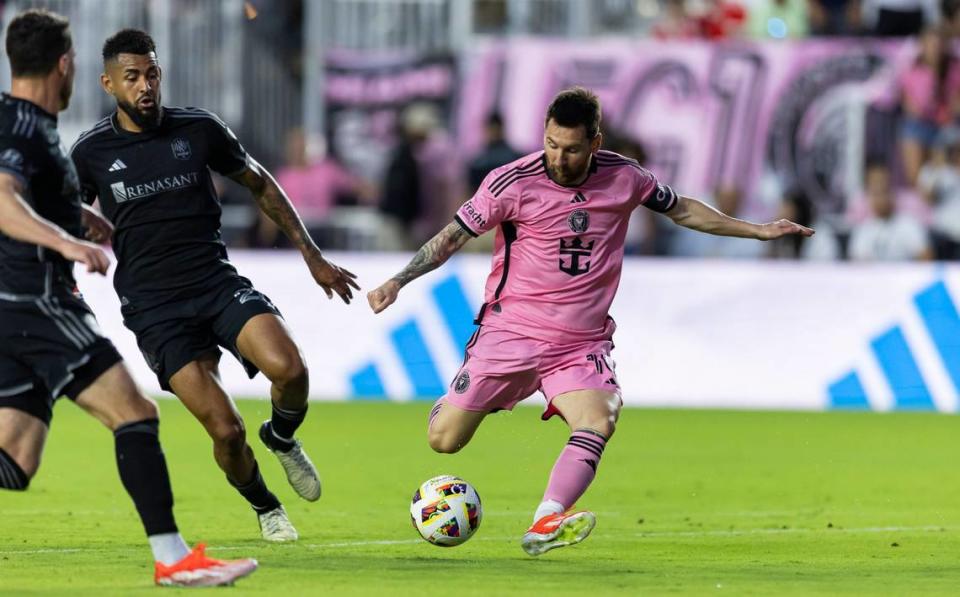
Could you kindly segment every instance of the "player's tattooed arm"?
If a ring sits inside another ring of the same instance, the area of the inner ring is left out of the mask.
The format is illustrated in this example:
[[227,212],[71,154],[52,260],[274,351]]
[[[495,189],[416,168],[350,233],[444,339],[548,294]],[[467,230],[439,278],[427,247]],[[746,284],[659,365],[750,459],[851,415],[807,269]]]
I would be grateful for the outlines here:
[[305,255],[311,252],[319,252],[303,223],[285,193],[270,173],[262,166],[251,158],[248,167],[232,177],[235,181],[244,186],[250,191],[262,212],[281,229],[295,247]]
[[375,313],[381,312],[396,300],[399,290],[409,282],[439,267],[444,263],[456,252],[466,244],[471,237],[458,222],[451,222],[429,241],[422,246],[411,261],[403,270],[376,289],[368,293],[368,302]]
[[471,238],[459,223],[451,222],[428,242],[423,245],[408,265],[399,273],[392,278],[401,288],[411,281],[441,266]]
[[729,216],[701,201],[689,197],[681,196],[674,207],[665,213],[676,224],[698,231],[715,235],[768,240],[772,240],[787,235],[798,234],[804,236],[812,236],[815,232],[809,228],[784,219],[764,224],[756,224]]
[[270,173],[250,157],[248,167],[232,177],[235,181],[244,186],[252,193],[260,208],[284,233],[300,251],[312,276],[328,297],[332,298],[334,291],[347,304],[353,297],[352,289],[359,289],[355,274],[325,259],[307,231],[302,221],[284,192]]

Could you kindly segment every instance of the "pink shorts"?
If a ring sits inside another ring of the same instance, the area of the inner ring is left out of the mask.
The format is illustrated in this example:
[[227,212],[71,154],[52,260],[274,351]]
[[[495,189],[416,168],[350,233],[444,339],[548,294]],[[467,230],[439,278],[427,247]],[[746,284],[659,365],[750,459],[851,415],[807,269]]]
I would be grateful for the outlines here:
[[561,344],[535,339],[508,331],[481,326],[467,346],[465,361],[450,385],[444,401],[464,410],[483,412],[511,409],[539,389],[547,399],[547,407],[543,415],[544,420],[558,413],[551,405],[553,397],[576,390],[602,390],[621,395],[611,354],[613,342],[607,339]]

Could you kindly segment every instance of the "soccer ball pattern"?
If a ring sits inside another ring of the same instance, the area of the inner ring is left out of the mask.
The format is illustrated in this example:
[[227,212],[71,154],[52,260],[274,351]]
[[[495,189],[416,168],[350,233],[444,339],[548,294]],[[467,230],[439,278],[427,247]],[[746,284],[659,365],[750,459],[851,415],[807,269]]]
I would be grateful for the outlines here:
[[414,526],[423,538],[432,544],[446,547],[459,545],[467,541],[478,530],[482,517],[482,508],[479,495],[471,485],[462,479],[454,476],[446,475],[430,479],[422,484],[413,495],[411,507],[411,518]]

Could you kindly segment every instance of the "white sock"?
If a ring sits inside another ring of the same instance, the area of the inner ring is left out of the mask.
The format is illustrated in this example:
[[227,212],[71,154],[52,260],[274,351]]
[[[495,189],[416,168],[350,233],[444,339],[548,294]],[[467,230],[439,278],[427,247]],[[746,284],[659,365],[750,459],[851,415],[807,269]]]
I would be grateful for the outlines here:
[[534,523],[545,516],[553,514],[563,513],[565,510],[564,506],[555,500],[546,500],[539,505],[534,516]]
[[148,536],[148,540],[155,560],[169,566],[179,561],[189,554],[189,549],[182,537],[178,532]]

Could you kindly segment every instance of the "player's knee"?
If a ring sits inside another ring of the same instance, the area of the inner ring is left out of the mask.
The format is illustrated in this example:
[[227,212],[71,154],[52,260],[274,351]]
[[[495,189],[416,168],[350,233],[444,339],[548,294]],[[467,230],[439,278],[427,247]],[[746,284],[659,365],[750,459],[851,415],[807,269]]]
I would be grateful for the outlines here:
[[266,376],[273,383],[284,388],[292,389],[301,387],[306,388],[308,381],[308,370],[304,360],[297,350],[274,354],[265,365],[263,371]]
[[570,426],[575,429],[588,429],[602,435],[608,439],[612,437],[616,429],[616,424],[620,409],[619,403],[601,406],[586,413]]
[[246,442],[246,436],[245,427],[242,420],[237,419],[225,420],[227,421],[218,422],[208,429],[210,435],[216,445],[229,451],[234,451],[241,450],[244,446]]
[[437,453],[452,454],[461,450],[464,444],[462,440],[454,434],[449,433],[445,433],[431,429],[428,435],[428,441],[431,448]]

